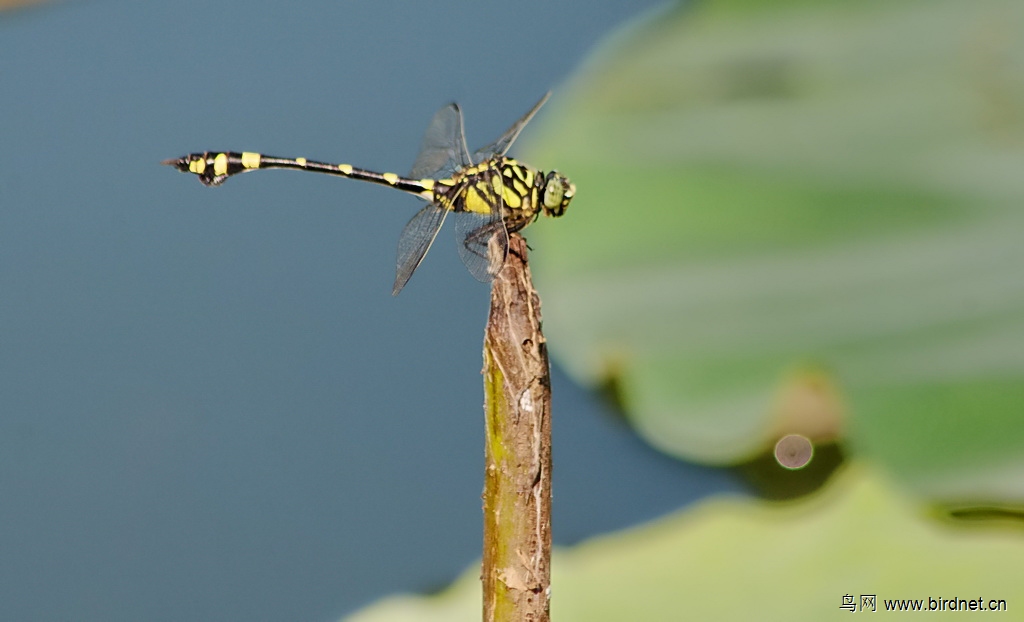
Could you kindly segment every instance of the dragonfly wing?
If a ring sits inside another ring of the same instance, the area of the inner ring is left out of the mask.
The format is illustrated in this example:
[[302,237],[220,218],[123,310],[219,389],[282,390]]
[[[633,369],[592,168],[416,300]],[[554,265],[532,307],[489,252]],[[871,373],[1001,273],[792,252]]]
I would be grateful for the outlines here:
[[[508,251],[508,233],[503,218],[503,204],[500,182],[493,196],[491,210],[486,214],[471,212],[457,212],[455,223],[457,246],[462,260],[472,275],[478,280],[484,282],[490,282],[504,265]],[[494,170],[492,179],[502,180],[500,172]]]
[[460,257],[467,268],[476,279],[482,282],[490,282],[503,266],[508,252],[508,234],[502,219],[470,213],[459,213],[456,222],[456,233]]
[[521,118],[517,121],[500,137],[489,145],[476,151],[473,155],[472,159],[474,163],[479,163],[496,156],[502,156],[506,154],[513,143],[526,125],[550,97],[551,92],[549,91]]
[[397,295],[402,290],[422,261],[429,249],[442,225],[449,210],[444,209],[430,202],[413,216],[403,229],[398,247],[396,277],[393,289],[393,295]]
[[423,139],[420,151],[409,175],[413,179],[432,178],[436,179],[449,177],[456,171],[470,165],[468,150],[466,144],[461,110],[457,104],[453,103],[441,108],[434,116],[427,129]]

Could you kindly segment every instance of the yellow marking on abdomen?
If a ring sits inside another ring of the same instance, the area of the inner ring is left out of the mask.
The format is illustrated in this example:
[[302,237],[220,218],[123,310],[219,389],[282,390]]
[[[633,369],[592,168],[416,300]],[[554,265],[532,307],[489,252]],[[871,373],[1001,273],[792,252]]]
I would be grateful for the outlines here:
[[337,167],[340,172],[346,175],[351,175],[353,171],[353,167],[348,164],[339,164]]
[[398,182],[399,178],[398,174],[388,172],[389,173],[382,173],[382,177],[385,181],[391,185],[394,185]]
[[226,153],[219,153],[214,159],[214,171],[215,175],[226,175],[228,170],[228,157]]
[[428,200],[433,200],[433,191],[435,183],[435,180],[431,179],[420,179],[419,184],[424,188],[418,195]]
[[190,161],[189,166],[189,170],[193,173],[198,175],[204,173],[206,166],[206,158],[197,158]]
[[243,152],[241,155],[241,160],[242,166],[246,169],[256,169],[260,167],[261,155],[253,152]]
[[307,163],[307,159],[303,157],[298,157],[300,158],[296,158],[296,162],[301,166],[305,167]]

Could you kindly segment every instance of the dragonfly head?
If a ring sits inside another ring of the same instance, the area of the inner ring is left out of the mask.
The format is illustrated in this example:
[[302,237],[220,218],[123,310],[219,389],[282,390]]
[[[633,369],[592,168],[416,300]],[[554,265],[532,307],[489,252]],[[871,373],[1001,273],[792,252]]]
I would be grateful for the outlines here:
[[557,217],[563,215],[575,192],[575,185],[570,182],[568,178],[560,174],[556,171],[550,171],[545,178],[545,184],[542,197],[541,198],[545,215]]

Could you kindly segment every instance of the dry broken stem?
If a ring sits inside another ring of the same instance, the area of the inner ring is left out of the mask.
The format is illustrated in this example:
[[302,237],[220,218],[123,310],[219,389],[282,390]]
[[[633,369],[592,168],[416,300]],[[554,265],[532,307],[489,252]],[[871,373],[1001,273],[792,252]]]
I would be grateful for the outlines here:
[[550,374],[545,341],[541,331],[540,300],[532,285],[527,259],[527,248],[522,236],[513,233],[510,237],[508,259],[492,285],[491,305],[484,343],[484,365],[486,430],[484,508],[484,544],[482,576],[484,600],[484,621],[489,622],[522,621],[540,622],[549,620],[551,525],[551,463]]

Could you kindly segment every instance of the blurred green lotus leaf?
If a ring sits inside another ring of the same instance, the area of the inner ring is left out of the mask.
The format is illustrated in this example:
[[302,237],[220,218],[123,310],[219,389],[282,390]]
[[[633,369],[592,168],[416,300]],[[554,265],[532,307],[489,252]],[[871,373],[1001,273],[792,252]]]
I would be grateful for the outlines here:
[[1014,0],[766,2],[713,0],[659,13],[624,29],[598,50],[569,86],[558,92],[527,142],[526,159],[542,166],[557,165],[579,188],[565,220],[531,227],[532,258],[544,304],[545,327],[555,358],[582,384],[612,389],[635,428],[658,448],[684,458],[714,464],[735,464],[767,450],[783,433],[803,433],[818,442],[844,437],[857,452],[881,461],[900,478],[941,497],[983,488],[988,496],[1024,498],[1024,192],[1024,3]]
[[[884,600],[930,598],[1005,599],[1010,612],[1022,595],[1018,566],[1024,552],[1018,522],[991,522],[988,529],[944,526],[923,519],[901,491],[892,488],[868,468],[858,465],[846,470],[822,495],[795,503],[771,504],[749,499],[729,498],[714,499],[641,527],[595,539],[570,550],[556,550],[552,565],[552,619],[560,621],[685,620],[845,620],[850,612],[840,609],[845,594],[860,602],[860,595],[875,595],[876,611],[885,612]],[[449,589],[434,597],[391,597],[349,618],[350,622],[475,621],[481,616],[479,567],[474,565]],[[946,614],[963,618],[964,611]]]

